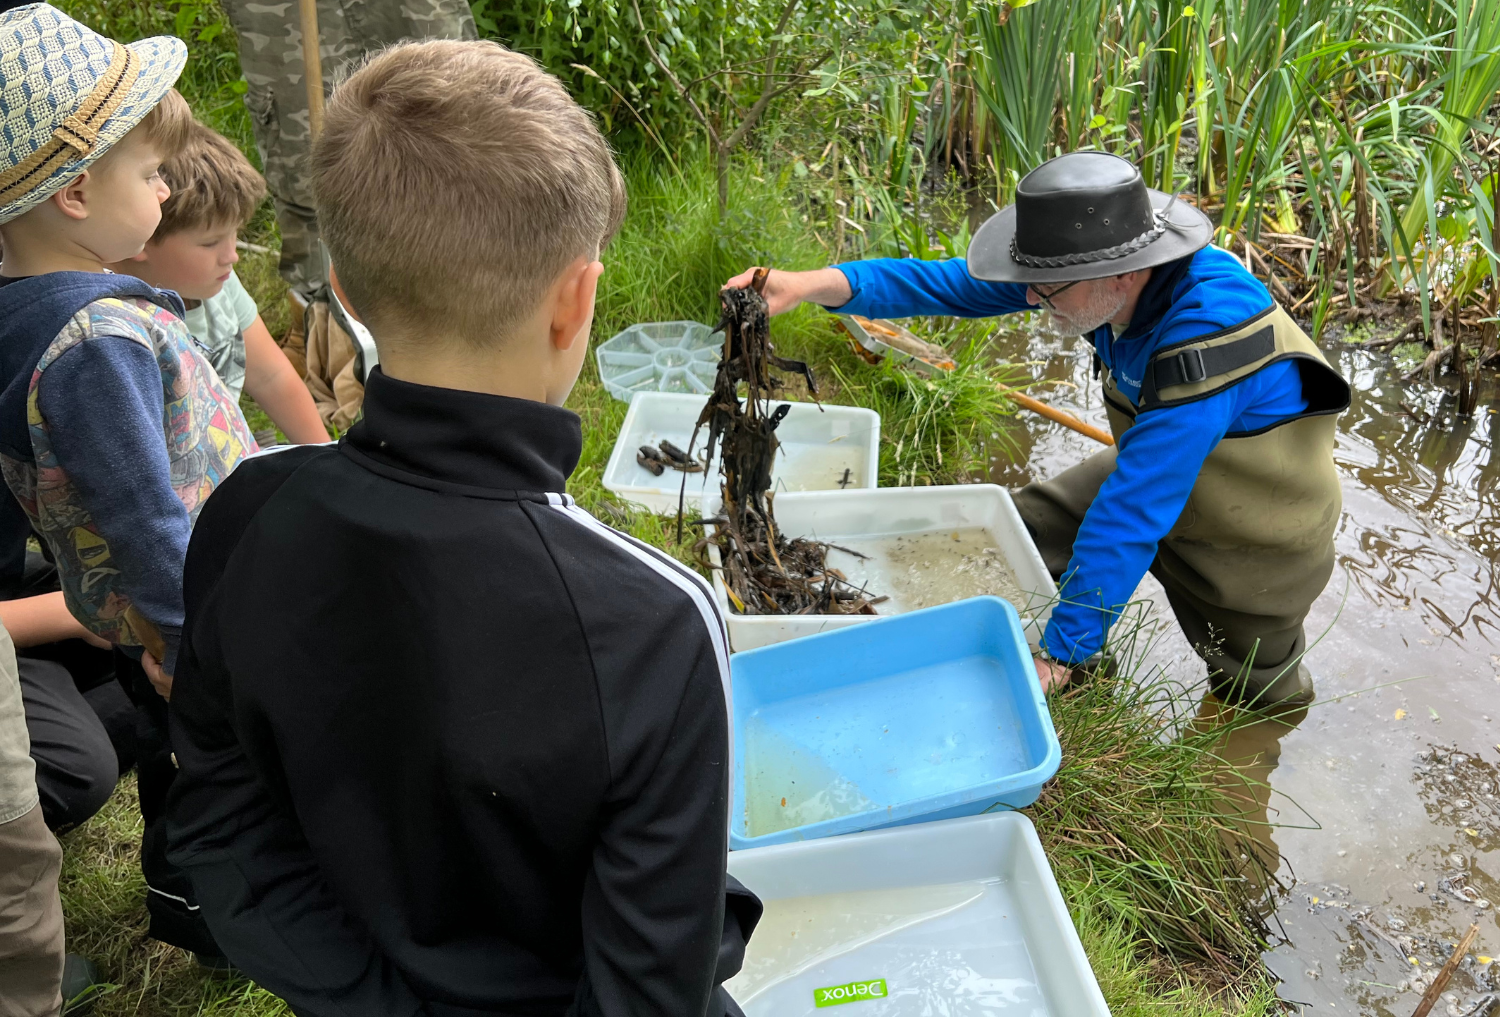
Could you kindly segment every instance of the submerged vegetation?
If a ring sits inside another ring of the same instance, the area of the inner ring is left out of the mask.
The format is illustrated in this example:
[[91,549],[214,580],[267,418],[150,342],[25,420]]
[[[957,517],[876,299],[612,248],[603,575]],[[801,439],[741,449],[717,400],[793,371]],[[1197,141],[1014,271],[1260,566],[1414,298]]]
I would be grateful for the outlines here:
[[[1379,343],[1420,343],[1413,370],[1472,372],[1498,358],[1494,227],[1500,207],[1500,147],[1493,108],[1500,81],[1500,0],[1043,0],[1015,5],[965,0],[521,0],[472,3],[480,32],[535,55],[600,116],[621,154],[630,188],[630,216],[606,255],[594,334],[601,340],[636,322],[717,318],[720,283],[752,263],[796,270],[861,256],[960,257],[977,222],[1010,199],[1020,175],[1057,152],[1093,146],[1139,162],[1153,186],[1185,195],[1215,218],[1218,243],[1233,251],[1318,332],[1335,323],[1357,324]],[[1279,1008],[1258,963],[1263,877],[1245,843],[1247,818],[1224,812],[1216,725],[1191,722],[1195,690],[1125,668],[1126,677],[1104,678],[1052,698],[1066,763],[1032,811],[1110,1005],[1116,1014],[1264,1015]],[[1005,453],[1013,408],[998,386],[1025,384],[1025,365],[994,364],[988,323],[927,319],[917,331],[945,346],[957,367],[930,377],[859,358],[819,310],[803,307],[771,323],[777,353],[811,365],[825,401],[870,407],[882,414],[880,484],[917,485],[982,481],[989,457]],[[94,956],[119,987],[97,1005],[100,1016],[226,1014],[279,1017],[289,1011],[260,989],[210,981],[182,953],[145,941],[133,785],[126,779],[102,815],[66,837],[65,904],[73,948]],[[188,40],[191,56],[180,86],[200,117],[253,151],[234,42],[216,0],[60,0],[70,13],[123,40],[169,31]],[[622,506],[602,488],[602,473],[627,407],[606,394],[591,359],[568,405],[583,417],[584,450],[569,490],[600,517],[691,562],[696,532],[679,541],[674,521]],[[239,268],[274,332],[285,326],[274,254],[251,250]],[[268,202],[243,238],[266,249],[278,242]]]

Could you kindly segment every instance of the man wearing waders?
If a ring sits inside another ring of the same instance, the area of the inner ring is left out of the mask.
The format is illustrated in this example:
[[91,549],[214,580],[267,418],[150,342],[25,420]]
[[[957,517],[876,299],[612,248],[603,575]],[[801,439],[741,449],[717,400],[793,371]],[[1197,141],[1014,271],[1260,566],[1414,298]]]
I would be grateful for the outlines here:
[[1312,680],[1301,660],[1306,644],[1303,621],[1331,574],[1341,494],[1333,457],[1336,416],[1349,405],[1349,387],[1271,294],[1231,254],[1208,245],[1214,228],[1201,211],[1147,187],[1133,164],[1105,153],[1079,152],[1052,159],[1019,183],[1015,203],[990,218],[974,237],[965,260],[876,259],[809,272],[772,272],[765,290],[773,315],[808,300],[847,313],[889,318],[931,314],[982,317],[1048,307],[1058,328],[1091,337],[1116,444],[1049,480],[1026,485],[1013,499],[1061,589],[1036,664],[1045,685],[1052,688],[1102,652],[1110,628],[1148,570],[1161,581],[1180,626],[1208,665],[1212,690],[1227,702],[1263,707],[1303,705],[1313,698]]

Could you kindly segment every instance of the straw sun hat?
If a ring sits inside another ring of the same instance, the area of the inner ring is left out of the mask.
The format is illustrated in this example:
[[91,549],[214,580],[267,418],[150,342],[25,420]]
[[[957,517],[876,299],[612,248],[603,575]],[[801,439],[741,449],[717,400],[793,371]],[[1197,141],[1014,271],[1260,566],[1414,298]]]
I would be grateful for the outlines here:
[[41,203],[87,169],[141,121],[175,83],[188,55],[181,39],[159,36],[123,45],[98,34],[49,5],[38,2],[0,13],[0,164],[0,223],[8,222]]

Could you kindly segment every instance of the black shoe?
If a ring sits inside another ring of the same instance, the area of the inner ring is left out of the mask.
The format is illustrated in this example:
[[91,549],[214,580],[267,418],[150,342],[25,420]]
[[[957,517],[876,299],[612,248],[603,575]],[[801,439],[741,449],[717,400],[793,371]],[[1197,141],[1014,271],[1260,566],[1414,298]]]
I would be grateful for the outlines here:
[[200,972],[216,979],[227,980],[235,980],[245,977],[241,971],[233,965],[227,957],[217,954],[194,953],[193,957]]
[[64,1001],[63,1013],[73,1015],[86,1013],[106,990],[108,986],[100,980],[98,969],[92,961],[82,956],[70,953],[66,954],[61,986],[61,994]]

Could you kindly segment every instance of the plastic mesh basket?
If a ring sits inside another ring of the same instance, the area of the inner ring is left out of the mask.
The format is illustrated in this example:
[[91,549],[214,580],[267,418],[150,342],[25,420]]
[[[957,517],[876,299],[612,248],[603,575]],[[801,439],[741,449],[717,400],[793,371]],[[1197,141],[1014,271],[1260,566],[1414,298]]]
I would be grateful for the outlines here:
[[723,337],[708,326],[694,321],[644,323],[631,326],[598,347],[596,357],[601,378],[608,392],[616,398],[628,402],[636,392],[649,391],[708,394],[711,390],[716,368],[722,349]]

